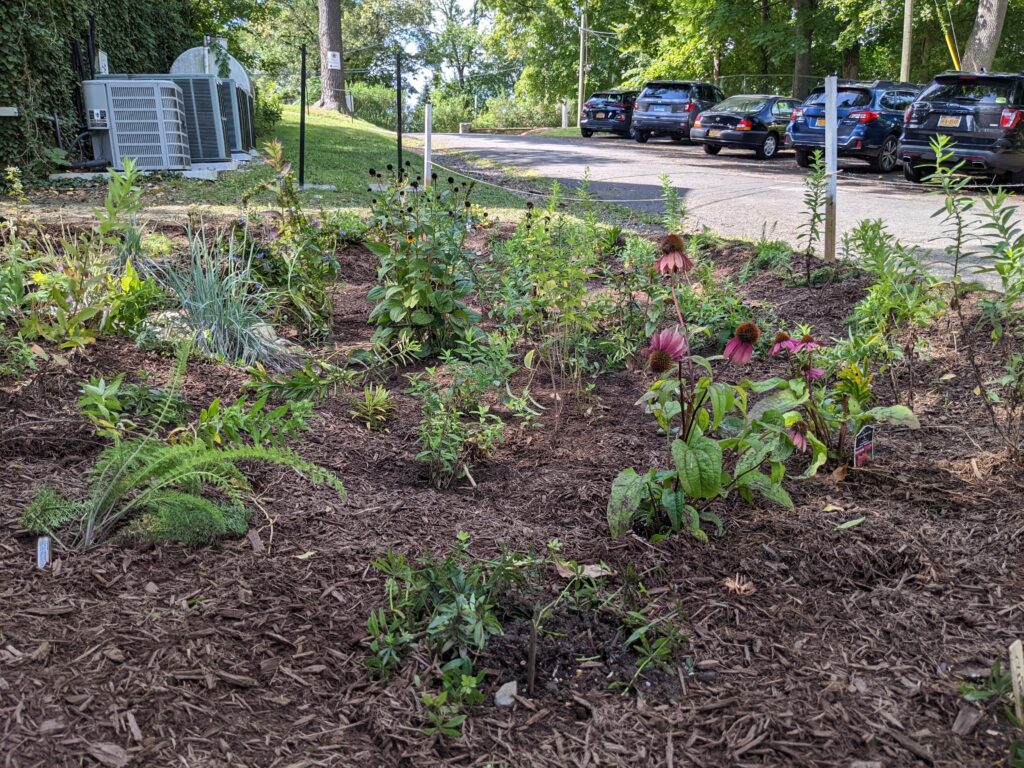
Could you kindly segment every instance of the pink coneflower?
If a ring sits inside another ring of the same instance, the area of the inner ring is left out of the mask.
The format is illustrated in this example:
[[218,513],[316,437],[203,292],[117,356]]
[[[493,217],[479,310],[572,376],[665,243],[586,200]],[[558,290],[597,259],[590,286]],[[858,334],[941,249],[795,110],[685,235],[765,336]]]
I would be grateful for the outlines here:
[[788,431],[788,435],[793,443],[794,448],[802,452],[807,452],[808,448],[808,442],[806,437],[807,425],[802,421],[797,421]]
[[798,342],[784,332],[778,332],[775,337],[773,346],[771,348],[770,355],[774,356],[784,353],[793,354],[795,346]]
[[825,373],[825,369],[810,367],[804,370],[804,376],[807,382],[809,383],[822,377]]
[[685,338],[675,329],[665,329],[652,335],[649,346],[642,352],[647,356],[650,368],[656,373],[660,374],[669,371],[674,363],[682,362],[689,353],[688,347]]
[[793,348],[794,352],[808,351],[820,348],[821,344],[815,340],[813,336],[809,334],[804,334],[799,340],[795,340]]
[[684,243],[681,237],[675,234],[669,234],[662,239],[660,245],[663,254],[656,263],[656,269],[663,275],[678,273],[687,273],[693,266],[692,261],[686,256]]
[[663,275],[678,273],[688,273],[693,267],[693,263],[682,251],[674,251],[665,254],[660,257],[656,263],[656,268],[659,273]]
[[744,365],[751,360],[754,346],[760,338],[761,332],[756,323],[749,322],[741,324],[737,329],[734,336],[727,344],[723,353],[724,357],[731,363],[735,365]]

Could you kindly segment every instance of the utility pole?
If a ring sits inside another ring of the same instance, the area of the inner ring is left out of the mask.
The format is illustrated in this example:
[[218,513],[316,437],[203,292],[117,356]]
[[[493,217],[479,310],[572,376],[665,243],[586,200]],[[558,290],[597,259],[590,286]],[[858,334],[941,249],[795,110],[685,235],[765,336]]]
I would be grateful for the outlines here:
[[832,75],[825,77],[825,112],[826,122],[825,145],[825,156],[827,177],[825,223],[825,261],[830,262],[836,261],[836,207],[837,185],[837,133],[838,129],[837,108],[837,76]]
[[900,78],[902,82],[910,82],[910,69],[912,30],[913,18],[913,0],[904,0],[904,10],[903,31],[901,65]]
[[585,4],[581,12],[579,32],[580,36],[579,45],[580,50],[579,57],[577,112],[577,121],[582,120],[583,105],[586,98],[585,90],[586,86],[586,72],[588,53],[587,49],[588,27],[588,16]]

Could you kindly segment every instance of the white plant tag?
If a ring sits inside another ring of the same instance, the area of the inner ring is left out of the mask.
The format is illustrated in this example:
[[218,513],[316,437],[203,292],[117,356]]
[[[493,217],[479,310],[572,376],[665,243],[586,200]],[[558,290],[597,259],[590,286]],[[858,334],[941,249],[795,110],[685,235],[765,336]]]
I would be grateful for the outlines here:
[[44,569],[49,565],[51,553],[50,538],[47,536],[42,536],[37,539],[36,564],[38,569]]
[[1015,709],[1018,720],[1024,723],[1024,644],[1018,639],[1011,644],[1009,650],[1010,671],[1012,683]]

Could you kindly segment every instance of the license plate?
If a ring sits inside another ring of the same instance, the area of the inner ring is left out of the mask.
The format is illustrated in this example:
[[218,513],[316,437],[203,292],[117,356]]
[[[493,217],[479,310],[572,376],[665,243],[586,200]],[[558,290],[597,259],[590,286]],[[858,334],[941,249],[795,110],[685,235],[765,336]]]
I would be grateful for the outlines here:
[[668,110],[668,105],[653,105],[651,109],[656,112],[664,112]]
[[826,119],[824,118],[816,118],[814,124],[817,127],[826,127]]
[[956,128],[960,126],[962,118],[961,116],[951,116],[948,115],[944,116],[940,116],[938,122],[938,126],[944,128]]
[[604,112],[598,112],[593,116],[597,119],[602,119],[606,116]]
[[709,129],[706,134],[708,138],[712,138],[719,134],[721,132],[718,130]]

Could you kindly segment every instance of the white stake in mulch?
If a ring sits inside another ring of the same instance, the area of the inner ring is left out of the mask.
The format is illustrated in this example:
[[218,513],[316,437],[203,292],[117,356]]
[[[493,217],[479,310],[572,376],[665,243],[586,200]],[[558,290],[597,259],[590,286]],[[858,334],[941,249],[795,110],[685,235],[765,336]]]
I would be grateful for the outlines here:
[[836,207],[837,185],[837,136],[838,132],[837,107],[837,77],[832,75],[825,78],[825,110],[826,122],[825,145],[825,156],[827,180],[825,225],[825,259],[830,262],[836,259]]
[[1009,650],[1010,672],[1012,682],[1015,712],[1018,720],[1024,724],[1024,644],[1018,639],[1011,644]]
[[431,163],[432,137],[432,106],[430,102],[427,102],[424,107],[424,171],[423,175],[425,188],[431,185],[432,168]]
[[44,569],[50,564],[51,550],[50,538],[47,536],[42,536],[37,539],[36,560],[36,565],[37,569]]

